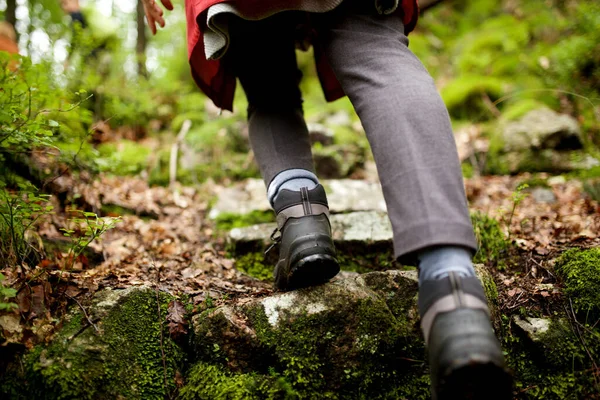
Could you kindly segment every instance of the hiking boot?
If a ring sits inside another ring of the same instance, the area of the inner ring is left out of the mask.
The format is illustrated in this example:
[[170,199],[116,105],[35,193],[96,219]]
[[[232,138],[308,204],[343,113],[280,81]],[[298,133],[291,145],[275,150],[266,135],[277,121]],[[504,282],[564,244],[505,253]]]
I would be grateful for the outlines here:
[[292,290],[298,288],[317,285],[328,281],[336,275],[340,270],[331,234],[328,205],[324,188],[319,185],[311,190],[303,188],[299,191],[281,190],[274,204],[278,227],[271,237],[279,246],[279,260],[274,269],[275,288],[279,290]]
[[505,365],[501,347],[494,333],[490,320],[490,314],[483,289],[477,277],[464,278],[455,273],[451,273],[448,277],[443,279],[426,281],[419,289],[419,309],[422,317],[421,325],[428,350],[432,388],[432,398],[437,400],[454,399],[490,399],[505,400],[512,399],[512,379]]

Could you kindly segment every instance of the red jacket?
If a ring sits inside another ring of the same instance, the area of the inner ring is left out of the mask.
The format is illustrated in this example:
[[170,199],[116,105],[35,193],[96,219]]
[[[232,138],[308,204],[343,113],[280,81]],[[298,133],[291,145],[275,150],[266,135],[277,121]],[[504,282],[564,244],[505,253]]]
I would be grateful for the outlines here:
[[[247,8],[254,13],[261,8],[270,10],[285,9],[290,9],[290,1],[303,2],[301,0],[186,0],[188,54],[193,77],[200,88],[218,107],[228,110],[232,110],[233,100],[236,84],[236,78],[224,68],[220,60],[206,60],[202,33],[206,26],[206,12],[212,5],[227,1],[235,3],[239,9]],[[327,62],[325,58],[318,54],[318,48],[315,57],[317,64],[317,69],[326,99],[330,101],[343,97],[344,93]],[[407,34],[414,29],[418,16],[418,9],[417,0],[401,0],[402,6],[396,11],[397,15],[403,19]]]

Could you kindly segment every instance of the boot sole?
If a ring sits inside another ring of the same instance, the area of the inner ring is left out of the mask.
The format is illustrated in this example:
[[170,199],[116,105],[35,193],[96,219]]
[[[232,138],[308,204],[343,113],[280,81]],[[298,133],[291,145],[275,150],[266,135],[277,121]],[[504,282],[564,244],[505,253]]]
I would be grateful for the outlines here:
[[430,357],[435,355],[438,362],[437,367],[431,371],[435,374],[436,369],[438,374],[437,385],[434,381],[433,394],[434,400],[459,400],[463,399],[476,400],[508,400],[513,398],[512,391],[512,378],[504,363],[500,345],[494,334],[487,314],[480,310],[468,309],[461,309],[438,316],[434,326],[438,330],[430,339]]
[[432,396],[434,400],[509,400],[513,398],[512,377],[506,369],[492,360],[488,356],[478,355],[474,355],[468,360],[461,362],[462,366],[452,369],[440,382],[437,395]]
[[296,262],[292,267],[286,279],[276,278],[276,288],[280,290],[291,290],[318,285],[327,282],[338,274],[340,270],[339,264],[337,260],[334,256],[327,254],[314,254],[305,257]]

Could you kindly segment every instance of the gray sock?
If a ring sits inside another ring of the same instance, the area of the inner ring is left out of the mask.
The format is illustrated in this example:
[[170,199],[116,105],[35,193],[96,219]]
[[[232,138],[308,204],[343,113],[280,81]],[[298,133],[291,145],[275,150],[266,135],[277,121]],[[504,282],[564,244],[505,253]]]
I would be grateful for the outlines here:
[[418,254],[419,266],[419,284],[421,285],[424,281],[442,279],[448,276],[449,272],[455,272],[463,277],[475,276],[475,272],[472,261],[472,255],[470,251],[463,247],[451,246],[442,246],[425,249]]
[[280,190],[284,189],[296,191],[300,191],[301,187],[306,187],[310,190],[316,187],[320,183],[317,177],[313,172],[303,169],[290,169],[283,171],[276,175],[269,184],[267,191],[268,200],[273,207]]

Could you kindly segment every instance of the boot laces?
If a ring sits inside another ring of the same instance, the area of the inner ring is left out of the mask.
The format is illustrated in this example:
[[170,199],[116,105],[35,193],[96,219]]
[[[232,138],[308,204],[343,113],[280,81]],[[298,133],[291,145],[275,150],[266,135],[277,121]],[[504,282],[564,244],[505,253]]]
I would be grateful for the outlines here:
[[279,228],[275,228],[271,235],[270,234],[270,239],[273,243],[268,247],[264,253],[264,255],[266,255],[276,246],[281,243],[282,237],[281,231]]

